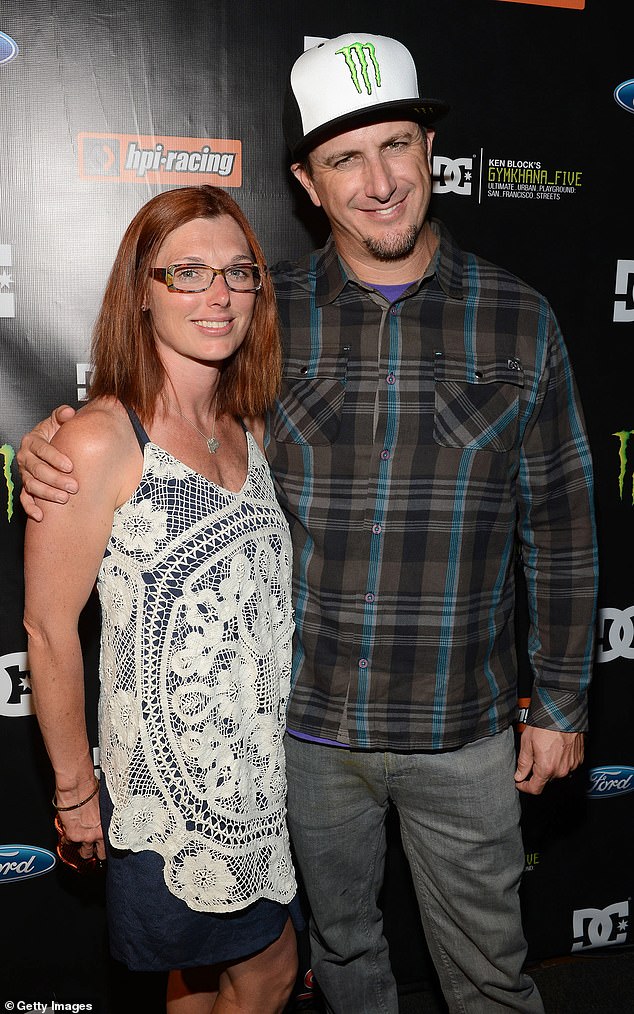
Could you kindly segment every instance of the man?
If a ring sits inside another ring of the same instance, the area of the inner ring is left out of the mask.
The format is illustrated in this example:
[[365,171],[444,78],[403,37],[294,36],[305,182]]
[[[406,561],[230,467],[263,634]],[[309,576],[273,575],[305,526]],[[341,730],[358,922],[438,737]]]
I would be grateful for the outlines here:
[[[567,354],[553,313],[544,298],[507,273],[459,249],[441,225],[430,220],[432,123],[447,107],[420,96],[412,57],[398,41],[352,33],[320,45],[301,56],[291,72],[283,122],[295,177],[331,221],[332,239],[299,265],[281,265],[275,273],[286,357],[283,390],[269,425],[269,456],[294,539],[297,638],[287,740],[290,828],[311,905],[313,965],[329,1011],[344,1014],[396,1013],[398,1003],[377,901],[384,872],[386,812],[390,801],[397,807],[428,944],[451,1012],[544,1011],[535,984],[521,971],[525,953],[517,890],[524,862],[517,791],[539,793],[551,778],[565,776],[581,763],[592,655],[596,570],[590,458]],[[515,559],[520,548],[531,612],[530,651],[535,679],[531,706],[516,765],[512,729],[517,697],[513,623]],[[33,435],[19,457],[24,466],[50,478],[28,451],[42,446]],[[42,486],[27,476],[28,491],[41,494]],[[41,456],[58,463],[48,447]]]

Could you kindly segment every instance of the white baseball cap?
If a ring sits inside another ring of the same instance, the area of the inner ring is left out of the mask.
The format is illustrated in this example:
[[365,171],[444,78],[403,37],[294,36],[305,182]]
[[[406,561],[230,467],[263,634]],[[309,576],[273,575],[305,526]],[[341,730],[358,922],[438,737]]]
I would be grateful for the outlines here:
[[349,33],[319,44],[303,53],[292,66],[284,103],[283,126],[285,137],[293,158],[301,157],[322,140],[345,129],[349,125],[393,118],[390,114],[401,113],[425,125],[430,124],[447,112],[449,107],[444,101],[420,97],[415,65],[409,50],[395,39],[362,33]]

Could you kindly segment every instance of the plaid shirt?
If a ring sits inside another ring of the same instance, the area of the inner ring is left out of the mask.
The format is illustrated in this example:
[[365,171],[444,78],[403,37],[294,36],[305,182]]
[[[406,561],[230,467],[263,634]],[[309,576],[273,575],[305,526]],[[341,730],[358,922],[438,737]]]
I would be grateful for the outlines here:
[[527,584],[530,613],[529,651],[535,678],[528,723],[569,732],[586,728],[588,684],[591,676],[597,571],[590,456],[570,364],[554,314],[545,299],[514,276],[456,247],[443,227],[433,224],[441,242],[429,268],[393,305],[350,274],[331,242],[298,265],[282,264],[274,272],[285,350],[283,391],[269,422],[269,459],[293,536],[297,637],[288,729],[355,748],[402,750],[449,749],[504,730],[517,715],[517,673],[514,630],[514,569],[519,544]]

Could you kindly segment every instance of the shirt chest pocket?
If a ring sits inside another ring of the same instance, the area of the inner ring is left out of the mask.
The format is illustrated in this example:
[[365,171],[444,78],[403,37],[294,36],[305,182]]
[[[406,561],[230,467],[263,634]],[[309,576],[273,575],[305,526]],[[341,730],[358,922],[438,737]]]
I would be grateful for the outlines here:
[[282,387],[272,420],[272,430],[274,438],[279,441],[316,445],[332,443],[337,437],[340,426],[347,380],[349,349],[345,348],[332,354],[323,354],[315,365],[303,360],[290,358],[285,362],[282,381]]
[[434,358],[435,403],[434,422],[434,441],[446,447],[481,449],[496,452],[510,451],[515,445],[517,440],[521,389],[524,385],[524,372],[518,359],[479,359],[470,363],[446,357],[443,353],[437,352]]

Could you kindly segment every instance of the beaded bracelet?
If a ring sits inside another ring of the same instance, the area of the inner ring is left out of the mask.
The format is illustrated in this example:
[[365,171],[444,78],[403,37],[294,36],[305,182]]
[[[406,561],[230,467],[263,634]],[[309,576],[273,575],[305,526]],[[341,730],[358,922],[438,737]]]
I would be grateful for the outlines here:
[[96,781],[95,787],[89,796],[88,796],[79,803],[68,806],[59,806],[56,801],[56,793],[51,801],[53,806],[58,812],[65,812],[75,810],[81,807],[93,798],[99,790],[100,785],[98,779]]

